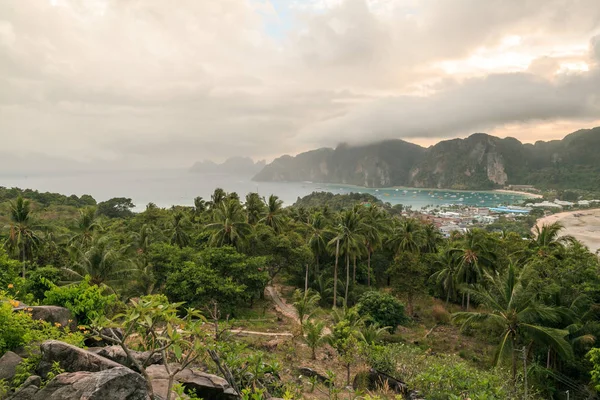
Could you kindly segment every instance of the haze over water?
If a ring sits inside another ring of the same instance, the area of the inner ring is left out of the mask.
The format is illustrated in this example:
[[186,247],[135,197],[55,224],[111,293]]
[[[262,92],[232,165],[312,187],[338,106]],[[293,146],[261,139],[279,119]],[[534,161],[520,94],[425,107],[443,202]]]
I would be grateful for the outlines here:
[[388,203],[409,205],[416,209],[426,205],[458,204],[475,205],[487,207],[520,203],[524,197],[517,195],[500,193],[402,188],[375,189],[343,185],[305,182],[253,182],[250,177],[219,174],[199,174],[191,173],[186,170],[163,170],[157,171],[102,172],[78,174],[54,174],[50,176],[0,176],[0,186],[27,188],[70,195],[90,194],[98,201],[103,201],[113,197],[130,197],[136,206],[136,211],[142,211],[150,201],[161,207],[169,207],[173,205],[193,205],[193,200],[197,195],[209,200],[214,188],[221,187],[227,192],[236,191],[242,200],[248,192],[257,192],[262,196],[277,195],[287,205],[293,204],[297,199],[316,191],[325,191],[335,193],[348,193],[352,192],[369,193]]

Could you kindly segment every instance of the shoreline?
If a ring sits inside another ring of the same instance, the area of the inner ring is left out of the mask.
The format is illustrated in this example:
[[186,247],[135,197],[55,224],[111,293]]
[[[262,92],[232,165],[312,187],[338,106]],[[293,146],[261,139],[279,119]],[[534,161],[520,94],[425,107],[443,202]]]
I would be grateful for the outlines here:
[[528,192],[511,190],[505,189],[495,189],[494,192],[496,192],[508,194],[516,194],[521,195],[532,198],[543,198],[543,196],[542,195]]
[[542,227],[553,223],[558,222],[562,224],[564,228],[559,233],[561,236],[566,235],[571,235],[589,248],[591,252],[595,252],[600,249],[600,208],[594,208],[590,209],[584,209],[572,211],[566,211],[553,214],[539,218],[532,229],[533,234],[536,226]]

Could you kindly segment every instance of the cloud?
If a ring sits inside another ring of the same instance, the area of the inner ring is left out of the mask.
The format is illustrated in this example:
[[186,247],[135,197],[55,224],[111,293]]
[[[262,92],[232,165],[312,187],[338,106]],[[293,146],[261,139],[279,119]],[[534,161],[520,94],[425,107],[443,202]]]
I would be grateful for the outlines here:
[[[17,154],[44,154],[49,161],[57,158],[130,167],[188,166],[198,159],[246,155],[268,158],[344,141],[363,141],[394,137],[421,139],[447,137],[522,123],[562,121],[588,122],[600,118],[594,85],[598,85],[599,43],[600,25],[600,4],[595,0],[532,0],[525,2],[465,0],[320,0],[305,2],[262,0],[177,1],[176,5],[160,0],[42,0],[34,2],[0,2],[0,138]],[[273,20],[286,24],[285,29],[269,30]]]

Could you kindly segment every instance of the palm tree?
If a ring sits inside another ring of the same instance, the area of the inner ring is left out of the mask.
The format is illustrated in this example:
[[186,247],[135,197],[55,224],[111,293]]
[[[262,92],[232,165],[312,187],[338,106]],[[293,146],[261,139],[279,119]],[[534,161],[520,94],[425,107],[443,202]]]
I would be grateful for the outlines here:
[[90,283],[100,286],[107,286],[114,290],[115,287],[120,285],[126,280],[134,277],[138,271],[129,259],[125,255],[127,250],[125,246],[121,246],[116,243],[108,236],[95,238],[88,249],[84,250],[79,249],[79,259],[77,263],[70,268],[61,268],[67,275],[72,278],[71,281],[78,281],[83,280],[86,276],[90,276]]
[[[495,255],[491,249],[491,239],[485,231],[478,229],[471,229],[465,233],[458,248],[455,248],[450,251],[456,254],[459,260],[459,268],[457,277],[464,285],[475,285],[483,276],[485,271],[494,268]],[[466,310],[469,311],[470,301],[470,291],[467,291],[467,297]]]
[[439,230],[431,223],[426,223],[423,227],[423,241],[422,252],[432,254],[437,252],[439,245],[443,242],[442,236]]
[[230,200],[221,203],[219,207],[215,209],[215,213],[213,218],[214,222],[205,226],[207,230],[213,231],[210,242],[214,246],[219,246],[232,245],[239,249],[243,246],[252,230],[251,226],[246,222],[246,218],[243,210],[239,202],[234,200]]
[[247,222],[251,225],[256,225],[260,221],[264,214],[266,208],[264,203],[258,194],[259,193],[248,193],[246,196],[245,208],[247,216]]
[[25,278],[26,270],[26,261],[32,259],[34,250],[39,244],[41,240],[37,230],[35,230],[30,207],[30,202],[19,196],[15,202],[10,201],[10,217],[9,234],[7,243],[9,248],[15,252],[22,264],[22,277]]
[[419,253],[422,246],[423,246],[425,238],[421,223],[417,220],[413,218],[404,218],[395,224],[394,228],[386,244],[398,255],[403,252],[415,254]]
[[316,361],[316,349],[321,346],[327,342],[327,337],[324,333],[325,324],[321,321],[314,322],[310,321],[306,321],[305,326],[306,334],[303,338],[307,345],[311,348],[312,354],[312,359]]
[[377,205],[373,205],[370,207],[363,207],[362,217],[364,222],[364,230],[365,246],[367,254],[367,285],[371,287],[371,257],[374,252],[382,246],[382,237],[389,232],[390,221],[386,212]]
[[[350,258],[355,255],[359,254],[364,247],[363,225],[356,209],[343,211],[340,220],[336,230],[337,236],[329,241],[329,247],[336,245],[336,259],[338,258],[341,250],[346,259],[346,284],[344,302],[344,306],[347,303],[350,280]],[[334,276],[335,281],[338,276]]]
[[187,229],[189,224],[189,222],[181,211],[178,211],[173,214],[173,218],[168,229],[170,233],[170,243],[176,245],[181,248],[189,245],[190,239]]
[[321,298],[319,294],[314,292],[310,289],[304,292],[303,292],[298,289],[295,290],[293,298],[294,298],[293,306],[295,309],[298,316],[298,320],[300,325],[300,334],[303,335],[303,328],[306,321],[311,318],[312,314],[316,311]]
[[364,343],[368,345],[373,345],[380,341],[384,334],[389,333],[389,327],[381,327],[377,324],[366,325],[361,327],[357,334],[359,339]]
[[71,239],[71,244],[75,245],[75,244],[85,248],[89,246],[92,241],[94,233],[103,229],[96,218],[96,207],[85,207],[79,211],[79,216],[76,222],[75,231],[77,232]]
[[315,273],[319,275],[320,269],[319,261],[320,259],[320,255],[324,254],[327,248],[327,244],[331,239],[333,232],[328,229],[327,222],[321,212],[317,212],[311,216],[310,221],[307,225],[308,231],[308,244],[312,251],[315,258]]
[[271,227],[276,233],[280,233],[283,229],[285,222],[285,216],[283,212],[283,202],[278,197],[274,195],[270,195],[266,204],[266,215],[260,220],[266,225]]
[[564,228],[558,221],[548,225],[543,225],[541,229],[537,224],[534,229],[534,235],[530,242],[530,247],[539,257],[546,257],[559,251],[562,250],[565,244],[573,243],[575,240],[572,236],[568,235],[564,236],[559,236],[559,232]]
[[503,327],[503,331],[494,360],[495,366],[503,356],[511,355],[513,380],[515,380],[517,365],[516,352],[518,343],[526,338],[534,344],[541,344],[554,348],[563,358],[572,358],[572,349],[565,338],[569,332],[543,326],[544,323],[550,324],[560,322],[563,313],[558,308],[535,304],[535,291],[528,291],[522,279],[526,268],[518,275],[515,267],[512,263],[504,276],[491,277],[491,275],[485,274],[489,281],[489,288],[485,288],[479,285],[472,291],[473,295],[488,312],[460,312],[453,314],[453,320],[463,322],[463,328],[473,323],[489,320],[494,322]]
[[218,209],[221,205],[226,199],[227,195],[225,191],[221,188],[216,188],[211,196],[210,207],[212,209]]
[[457,258],[456,253],[447,249],[436,255],[433,265],[439,269],[431,277],[439,287],[443,289],[446,294],[446,306],[448,305],[450,297],[456,293],[457,285],[457,278],[459,267],[459,261]]

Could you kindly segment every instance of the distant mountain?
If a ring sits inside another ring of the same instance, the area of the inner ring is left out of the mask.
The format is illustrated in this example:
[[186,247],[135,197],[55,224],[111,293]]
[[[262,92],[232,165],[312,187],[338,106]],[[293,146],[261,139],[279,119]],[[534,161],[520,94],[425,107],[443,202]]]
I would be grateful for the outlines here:
[[476,133],[464,139],[447,140],[426,148],[400,140],[390,140],[363,146],[340,145],[335,149],[323,148],[294,156],[282,156],[264,167],[253,179],[259,181],[306,181],[348,184],[371,187],[403,186],[460,189],[492,189],[511,184],[530,184],[544,187],[600,190],[600,127],[575,132],[560,140],[524,144],[513,138],[500,138],[482,133]]
[[190,172],[197,173],[223,173],[237,175],[253,175],[260,171],[265,167],[266,163],[264,160],[259,161],[255,163],[250,157],[232,157],[220,164],[215,163],[212,161],[208,160],[197,162],[190,168]]

